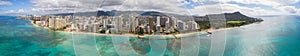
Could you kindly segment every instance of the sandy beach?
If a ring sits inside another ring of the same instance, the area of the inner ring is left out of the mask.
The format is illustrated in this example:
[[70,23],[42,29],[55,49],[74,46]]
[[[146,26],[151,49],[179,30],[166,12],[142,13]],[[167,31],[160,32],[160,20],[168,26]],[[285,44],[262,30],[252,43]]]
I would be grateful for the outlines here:
[[79,32],[71,31],[73,32],[62,31],[58,31],[56,32],[61,32],[71,34],[87,34],[92,35],[107,36],[124,36],[137,37],[141,37],[145,38],[153,36],[158,36],[166,38],[181,38],[185,36],[188,36],[197,34],[201,35],[201,34],[205,35],[208,33],[205,31],[212,32],[220,31],[232,29],[238,28],[240,27],[229,27],[231,28],[227,28],[213,29],[209,29],[201,31],[195,32],[186,33],[171,35],[172,34],[168,35],[139,35],[127,33],[125,34],[102,34],[98,33],[84,32]]
[[124,34],[103,34],[97,33],[83,32],[73,32],[59,31],[57,32],[60,32],[72,34],[87,34],[91,35],[106,36],[126,36],[135,37],[150,38],[148,37],[154,38],[156,37],[152,37],[151,36],[155,36],[164,37],[162,38],[158,38],[161,39],[168,39],[181,38],[186,36],[197,35],[205,35],[209,34],[205,31],[211,32],[222,31],[231,29],[240,28],[238,27],[229,27],[231,28],[227,28],[213,29],[209,29],[197,32],[193,32],[180,34],[170,35],[143,35],[129,34],[130,33]]

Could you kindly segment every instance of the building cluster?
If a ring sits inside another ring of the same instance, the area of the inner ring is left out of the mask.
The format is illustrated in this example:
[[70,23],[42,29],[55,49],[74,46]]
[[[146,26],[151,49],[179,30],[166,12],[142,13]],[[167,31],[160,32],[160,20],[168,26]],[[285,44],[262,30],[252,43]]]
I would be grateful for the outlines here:
[[32,16],[24,18],[27,19],[32,20],[34,24],[52,29],[66,31],[88,32],[101,33],[110,34],[108,33],[115,34],[129,33],[140,34],[151,34],[149,35],[156,34],[167,34],[178,33],[182,31],[193,31],[199,29],[198,26],[198,24],[194,21],[183,21],[171,16],[144,16],[124,15],[120,15],[118,16]]

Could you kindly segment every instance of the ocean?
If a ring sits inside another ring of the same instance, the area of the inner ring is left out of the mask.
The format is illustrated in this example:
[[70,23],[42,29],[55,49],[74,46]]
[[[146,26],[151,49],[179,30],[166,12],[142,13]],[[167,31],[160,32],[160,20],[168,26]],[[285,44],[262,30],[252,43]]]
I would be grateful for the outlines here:
[[14,16],[0,16],[0,56],[101,56],[144,56],[142,55],[151,56],[300,56],[300,16],[277,16],[259,17],[264,19],[264,21],[259,23],[255,23],[237,28],[227,30],[217,31],[213,32],[212,36],[206,36],[206,34],[196,34],[188,36],[183,37],[180,39],[164,39],[163,36],[149,36],[148,35],[149,39],[140,39],[135,37],[125,36],[108,36],[92,34],[85,34],[69,33],[59,32],[47,29],[40,27],[33,26],[28,20],[19,19]]

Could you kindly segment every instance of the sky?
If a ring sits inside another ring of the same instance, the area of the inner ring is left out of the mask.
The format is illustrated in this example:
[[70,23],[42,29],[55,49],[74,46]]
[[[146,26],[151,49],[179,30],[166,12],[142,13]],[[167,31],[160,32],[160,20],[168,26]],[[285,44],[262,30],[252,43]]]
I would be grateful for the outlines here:
[[213,14],[226,13],[230,13],[238,11],[246,15],[253,16],[275,15],[300,15],[300,0],[0,0],[0,15],[42,15],[49,14],[62,13],[81,12],[92,11],[103,10],[107,11],[111,10],[130,11],[157,11],[169,13],[173,13],[187,15],[200,15]]

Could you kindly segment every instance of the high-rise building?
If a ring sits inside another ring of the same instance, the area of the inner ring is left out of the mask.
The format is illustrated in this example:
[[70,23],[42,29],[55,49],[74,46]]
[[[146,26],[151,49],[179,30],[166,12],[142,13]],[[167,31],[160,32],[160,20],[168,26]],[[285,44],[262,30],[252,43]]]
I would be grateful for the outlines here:
[[188,28],[188,30],[193,30],[198,29],[197,23],[194,21],[189,21],[187,22]]
[[181,31],[182,31],[186,30],[186,23],[185,22],[181,20],[177,20],[177,28]]
[[177,18],[173,17],[171,17],[171,27],[172,27],[176,28],[177,26]]
[[160,26],[160,17],[158,15],[156,19],[157,19],[157,26]]
[[124,18],[117,16],[119,17],[115,17],[116,22],[115,20],[116,24],[115,25],[117,30],[115,31],[119,33],[120,32],[123,30],[122,25],[122,19]]
[[156,25],[156,30],[159,31],[160,31],[161,26],[160,23],[160,17],[158,15],[156,19],[157,19],[156,22],[157,20]]
[[151,33],[151,30],[149,25],[146,26],[147,31],[146,29],[147,33]]
[[66,19],[54,18],[50,18],[49,21],[49,27],[54,29],[58,29],[66,26],[67,24]]
[[46,22],[44,21],[35,21],[35,25],[36,24],[40,26],[46,26]]
[[163,16],[160,18],[160,26],[162,27],[166,27],[167,18],[169,17]]
[[104,19],[102,20],[103,24],[103,28],[107,28],[107,23],[108,25],[107,19]]
[[67,22],[72,22],[72,16],[70,15],[66,16],[63,18],[66,19]]
[[148,19],[149,19],[148,23],[149,22],[150,31],[153,31],[157,29],[154,27],[156,27],[154,19],[156,19],[151,16],[150,15]]
[[168,20],[165,22],[165,27],[168,29],[170,26],[170,18],[169,17],[165,18]]
[[131,20],[130,29],[131,32],[135,32],[136,28],[138,25],[138,19],[137,21],[136,17],[132,16],[134,18],[129,19]]

